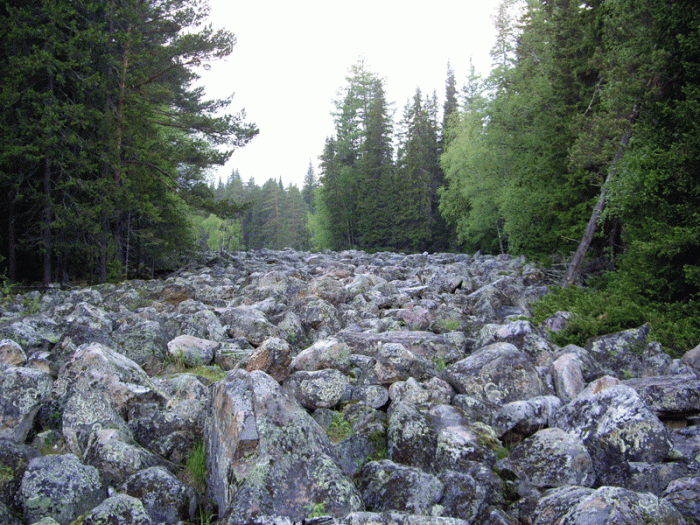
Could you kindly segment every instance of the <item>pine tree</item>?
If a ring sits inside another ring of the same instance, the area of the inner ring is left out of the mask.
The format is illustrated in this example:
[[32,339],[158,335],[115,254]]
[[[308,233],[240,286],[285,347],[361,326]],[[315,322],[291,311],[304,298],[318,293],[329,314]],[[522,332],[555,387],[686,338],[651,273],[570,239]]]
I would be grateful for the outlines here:
[[309,213],[313,214],[315,211],[314,194],[318,184],[318,183],[313,165],[309,160],[309,165],[304,180],[303,186],[301,192],[302,197]]

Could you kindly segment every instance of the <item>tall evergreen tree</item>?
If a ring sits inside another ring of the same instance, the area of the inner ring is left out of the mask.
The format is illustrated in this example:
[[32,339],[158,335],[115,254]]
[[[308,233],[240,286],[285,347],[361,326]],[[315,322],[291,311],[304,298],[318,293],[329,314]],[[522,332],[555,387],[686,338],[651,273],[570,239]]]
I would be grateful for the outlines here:
[[[40,245],[44,254],[42,275],[44,283],[67,272],[85,275],[89,268],[99,267],[98,280],[106,279],[108,265],[127,269],[148,259],[154,262],[168,252],[183,248],[188,235],[182,199],[197,206],[204,203],[200,184],[204,168],[224,161],[229,153],[218,151],[217,146],[238,147],[250,140],[258,130],[243,121],[244,115],[215,116],[229,101],[203,101],[203,90],[191,87],[197,78],[193,68],[230,53],[235,41],[232,34],[203,25],[209,9],[201,0],[186,0],[133,2],[84,0],[72,2],[17,2],[0,6],[3,91],[0,95],[3,131],[16,138],[3,147],[0,159],[0,178],[9,214],[4,217],[11,232],[6,239],[12,277],[16,277],[17,257],[29,258]],[[28,270],[24,277],[36,273],[31,265],[21,265]],[[39,228],[23,228],[23,220]],[[29,132],[32,125],[41,132]]]
[[315,211],[314,195],[315,191],[318,186],[318,182],[313,165],[309,160],[309,165],[306,174],[305,174],[303,186],[301,192],[302,197],[309,213],[313,214]]
[[381,78],[367,69],[363,59],[351,67],[342,99],[335,101],[336,110],[334,114],[336,129],[335,137],[327,139],[321,159],[321,185],[319,189],[314,227],[316,240],[322,239],[332,244],[325,246],[335,249],[358,247],[372,249],[385,248],[390,232],[390,216],[387,210],[390,193],[392,162],[392,124]]

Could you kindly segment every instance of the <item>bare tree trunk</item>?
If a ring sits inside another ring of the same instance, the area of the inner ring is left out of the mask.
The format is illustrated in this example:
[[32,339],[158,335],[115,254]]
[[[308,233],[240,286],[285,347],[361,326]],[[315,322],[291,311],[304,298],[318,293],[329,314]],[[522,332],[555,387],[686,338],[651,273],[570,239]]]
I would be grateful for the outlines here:
[[606,179],[603,185],[597,202],[594,208],[590,219],[588,223],[582,239],[567,269],[566,274],[561,283],[561,287],[567,287],[576,283],[580,276],[582,263],[586,253],[592,241],[598,221],[607,203],[608,186],[615,173],[617,163],[623,158],[625,150],[631,137],[632,131],[632,126],[639,114],[639,110],[635,106],[634,110],[630,118],[630,124],[622,138],[618,149],[611,162]]

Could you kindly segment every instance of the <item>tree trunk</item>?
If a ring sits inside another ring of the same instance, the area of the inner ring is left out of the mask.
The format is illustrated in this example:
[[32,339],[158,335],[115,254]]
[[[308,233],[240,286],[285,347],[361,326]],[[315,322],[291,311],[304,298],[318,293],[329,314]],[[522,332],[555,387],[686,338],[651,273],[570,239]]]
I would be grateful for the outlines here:
[[579,280],[584,257],[592,241],[598,221],[607,203],[608,186],[615,173],[617,163],[623,158],[625,150],[631,137],[632,131],[632,126],[639,114],[639,110],[635,107],[629,121],[630,125],[621,139],[619,147],[611,162],[606,179],[603,185],[597,202],[594,208],[590,219],[588,223],[582,239],[567,269],[566,274],[561,283],[561,287],[567,287],[574,284]]

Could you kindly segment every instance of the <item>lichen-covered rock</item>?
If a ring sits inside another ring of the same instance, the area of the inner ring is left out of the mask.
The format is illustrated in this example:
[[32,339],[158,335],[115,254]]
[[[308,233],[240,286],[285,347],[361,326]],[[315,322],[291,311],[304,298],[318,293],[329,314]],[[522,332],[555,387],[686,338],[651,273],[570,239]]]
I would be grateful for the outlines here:
[[362,470],[358,482],[364,503],[367,510],[380,512],[393,510],[425,515],[431,514],[443,495],[444,485],[438,478],[417,468],[397,464],[389,460],[367,462]]
[[446,470],[439,473],[438,477],[444,486],[444,491],[440,501],[443,515],[462,519],[473,524],[486,500],[486,487],[478,482],[469,474],[452,470]]
[[221,346],[219,342],[204,339],[190,335],[181,335],[172,340],[167,343],[167,352],[171,359],[181,363],[188,367],[195,367],[203,365],[209,365],[214,359],[216,350]]
[[69,448],[75,454],[81,457],[86,449],[91,436],[93,432],[102,429],[116,429],[128,436],[132,436],[127,424],[115,410],[106,394],[100,391],[78,391],[68,399],[63,410],[62,419],[62,427],[63,435]]
[[700,344],[694,348],[686,352],[681,358],[681,363],[686,366],[692,369],[699,378],[700,376]]
[[107,495],[98,470],[91,466],[83,465],[74,454],[42,456],[32,459],[26,469],[20,487],[19,496],[25,519],[30,523],[47,516],[54,518],[60,525],[66,525],[82,514],[98,505]]
[[576,438],[557,428],[547,428],[539,431],[514,447],[508,458],[508,466],[520,479],[540,489],[556,487],[567,485],[592,486],[595,480],[592,460],[588,451],[580,439]]
[[259,346],[266,339],[273,337],[279,337],[281,334],[280,330],[268,320],[267,316],[261,311],[250,306],[240,306],[224,309],[220,315],[223,322],[228,328],[228,335],[233,338],[242,337],[255,346]]
[[193,489],[184,484],[163,467],[150,467],[134,474],[123,484],[122,489],[125,493],[141,501],[146,511],[153,521],[157,523],[175,524],[181,521],[194,521],[198,499]]
[[333,448],[325,432],[293,399],[283,393],[278,383],[261,371],[248,372],[236,370],[212,387],[211,399],[204,436],[207,454],[208,480],[211,494],[226,524],[249,523],[258,515],[279,515],[298,520],[308,517],[314,505],[323,504],[330,515],[339,516],[361,508],[362,503],[358,492],[335,463]]
[[438,377],[434,377],[426,381],[418,383],[415,378],[411,377],[404,381],[399,381],[392,383],[388,390],[390,399],[395,403],[401,403],[403,402],[415,405],[450,404],[455,394],[454,389],[446,382]]
[[152,361],[162,361],[166,355],[166,336],[164,331],[159,322],[151,320],[147,320],[134,323],[124,324],[112,333],[112,337],[119,352],[141,366],[145,366]]
[[350,384],[348,378],[339,371],[334,369],[327,369],[310,372],[303,371],[292,373],[284,384],[284,390],[297,400],[300,405],[310,410],[314,410],[318,408],[330,408],[337,405],[339,401],[345,397],[349,398],[349,392]]
[[254,370],[260,370],[268,374],[281,384],[289,374],[290,365],[292,358],[292,349],[287,341],[277,337],[273,337],[265,340],[248,358],[246,365],[246,370],[250,372]]
[[389,456],[393,462],[420,468],[427,471],[432,470],[437,443],[437,436],[427,412],[419,410],[413,405],[405,403],[392,403],[389,413],[387,436],[388,450]]
[[433,367],[432,363],[426,359],[410,351],[400,343],[385,343],[380,346],[375,356],[375,361],[373,369],[375,380],[378,384],[389,385],[397,381],[406,380],[411,376],[419,380],[424,380],[436,374]]
[[82,345],[64,366],[54,384],[52,396],[59,399],[66,399],[76,392],[102,391],[107,395],[115,409],[121,416],[125,417],[131,405],[146,402],[164,402],[163,398],[152,380],[138,364],[121,354],[99,343]]
[[188,335],[202,339],[212,341],[220,341],[226,338],[226,331],[219,318],[214,311],[204,308],[200,308],[195,313],[185,316],[180,327],[180,333],[183,335]]
[[469,525],[469,521],[447,517],[429,516],[387,511],[385,512],[355,512],[343,518],[336,519],[329,523],[329,525]]
[[540,430],[548,426],[551,418],[562,405],[561,399],[553,396],[537,396],[529,399],[507,403],[493,413],[492,425],[498,436],[506,443],[516,443]]
[[91,432],[83,457],[83,462],[97,468],[105,481],[114,485],[120,484],[130,476],[141,470],[153,466],[165,463],[160,457],[142,448],[129,436],[115,429],[100,429]]
[[13,366],[0,372],[0,438],[10,439],[18,443],[23,443],[34,424],[34,420],[42,404],[50,395],[53,383],[52,377],[45,372],[36,369]]
[[291,370],[296,371],[314,371],[329,368],[333,368],[345,373],[351,369],[350,356],[351,352],[349,346],[335,338],[320,339],[295,356],[290,365]]
[[8,506],[18,510],[21,508],[18,504],[16,497],[21,483],[22,478],[27,466],[32,459],[39,456],[38,451],[33,448],[26,445],[18,444],[11,440],[5,439],[0,439],[0,502]]
[[469,356],[446,367],[442,372],[441,377],[451,385],[458,393],[469,395],[489,404],[500,405],[513,401],[527,399],[537,396],[545,395],[547,392],[531,358],[509,343],[495,343],[480,349]]
[[645,325],[639,328],[628,330],[595,338],[588,342],[586,348],[601,368],[606,374],[621,377],[625,376],[638,377],[645,377],[661,375],[666,375],[671,364],[671,357],[665,354],[660,344],[647,342],[647,337],[651,329],[650,325]]
[[153,525],[154,521],[149,516],[140,500],[124,494],[121,494],[108,498],[85,515],[81,522],[82,525]]
[[667,430],[656,415],[652,413],[633,388],[618,384],[594,394],[581,393],[575,400],[559,409],[554,415],[551,422],[552,426],[560,428],[583,441],[592,457],[596,475],[600,477],[609,470],[623,463],[632,461],[651,462],[661,462],[668,456],[671,446]]
[[437,436],[437,440],[433,467],[436,471],[447,470],[462,470],[475,461],[492,466],[498,457],[491,446],[500,445],[492,429],[486,425],[470,420],[465,414],[455,407],[447,405],[437,405],[430,408],[429,413],[433,429]]
[[641,524],[648,523],[670,525],[685,525],[685,521],[679,511],[667,501],[652,494],[635,492],[622,488],[605,486],[596,490],[567,486],[560,489],[554,489],[541,499],[536,509],[534,525],[596,525]]
[[537,329],[533,327],[529,321],[522,320],[518,320],[501,324],[486,324],[480,331],[475,342],[475,347],[480,348],[495,343],[504,342],[511,343],[519,349],[526,352],[531,355],[535,356],[545,351],[550,351],[552,348],[552,344],[539,334]]
[[695,476],[691,477],[682,477],[671,482],[667,487],[663,494],[664,499],[670,502],[685,518],[688,524],[696,524],[700,523],[700,477]]
[[[423,358],[431,363],[436,359],[441,359],[446,363],[451,363],[464,356],[464,346],[449,334],[438,334],[426,331],[412,331],[396,329],[376,333],[372,331],[358,330],[354,327],[349,327],[337,333],[335,337],[348,344],[352,353],[370,356],[375,356],[382,346],[389,343],[401,345],[413,355]],[[416,376],[411,376],[418,380],[428,379],[429,377]],[[427,376],[436,375],[428,370]]]
[[650,409],[663,420],[684,420],[689,417],[696,417],[700,415],[700,380],[693,375],[680,375],[676,376],[661,376],[630,379],[622,383],[634,388]]
[[60,323],[44,314],[39,314],[32,316],[23,318],[22,320],[13,322],[0,328],[0,337],[14,341],[22,347],[26,352],[57,343],[60,338],[64,328],[64,322]]

